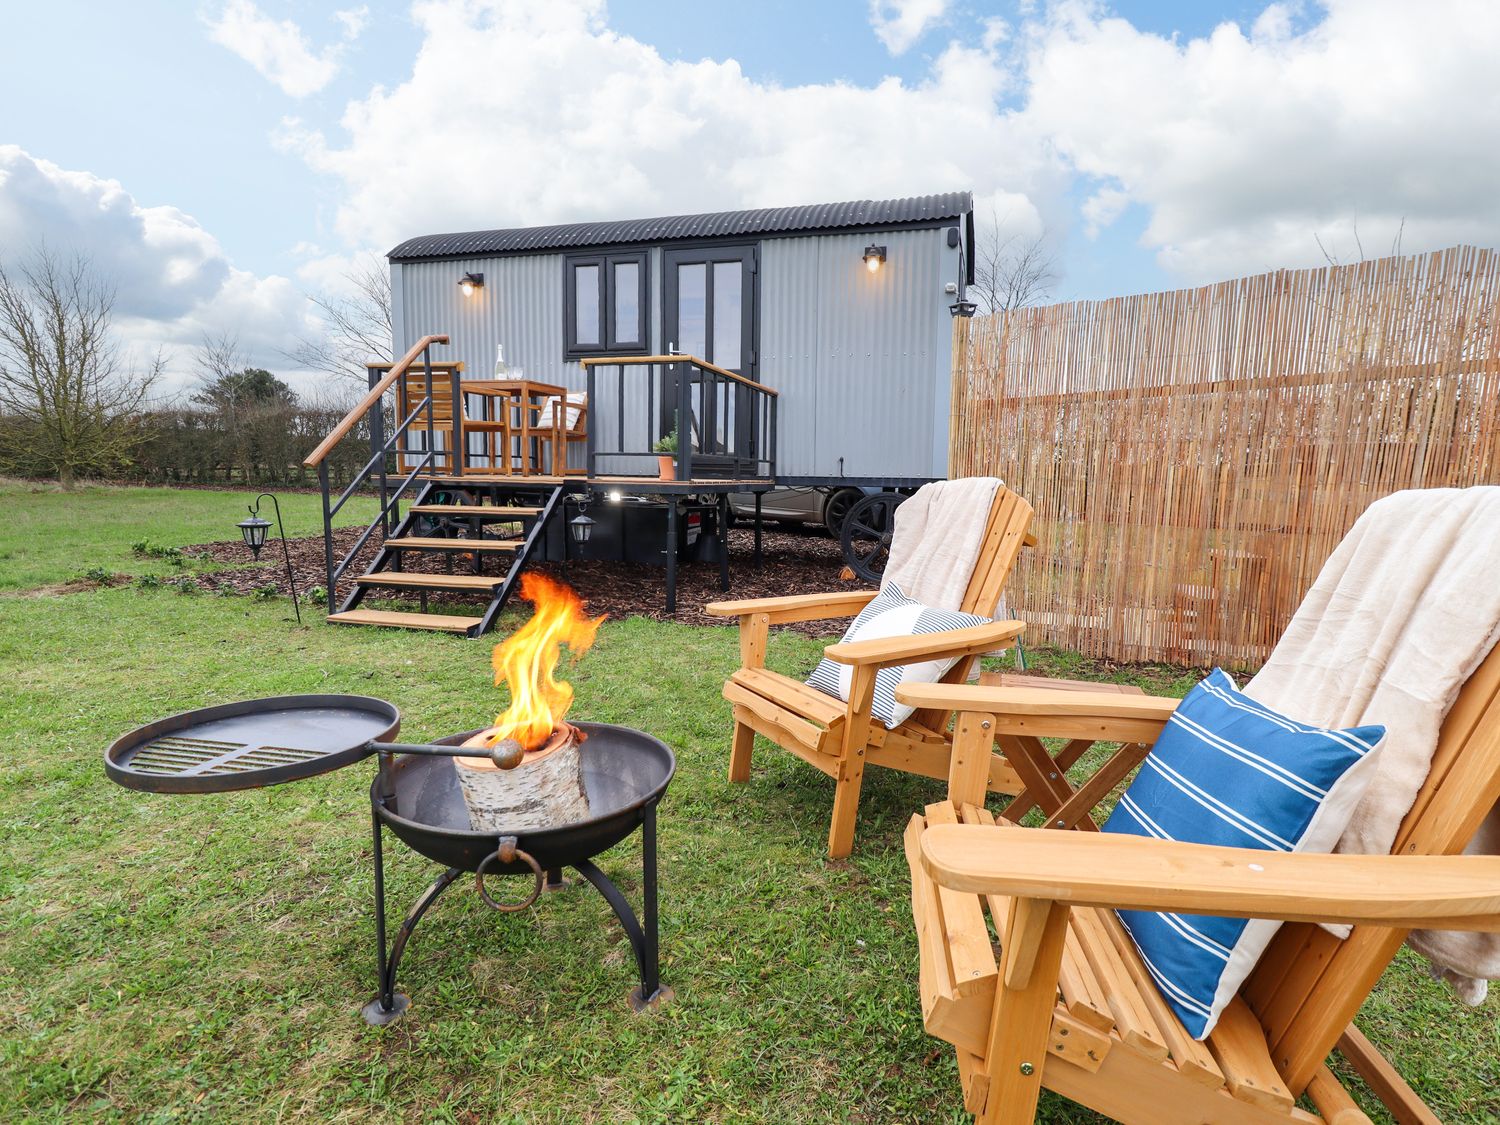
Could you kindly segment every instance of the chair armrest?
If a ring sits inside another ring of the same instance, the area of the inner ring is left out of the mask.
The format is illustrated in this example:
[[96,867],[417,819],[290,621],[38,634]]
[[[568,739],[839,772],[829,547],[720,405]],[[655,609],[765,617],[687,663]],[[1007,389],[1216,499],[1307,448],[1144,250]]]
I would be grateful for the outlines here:
[[897,686],[897,698],[908,705],[948,710],[1020,716],[1131,719],[1166,722],[1181,703],[1180,698],[1035,688],[998,687],[973,684],[914,683]]
[[1072,905],[1305,921],[1363,923],[1400,928],[1500,930],[1500,856],[1377,856],[1271,852],[1161,841],[1120,834],[1042,832],[977,825],[930,825],[921,836],[922,866],[938,884],[958,891],[1046,900]]
[[878,590],[857,590],[745,600],[713,602],[704,606],[704,612],[712,616],[727,617],[743,617],[759,614],[767,614],[771,623],[786,623],[800,621],[855,616],[878,594]]
[[961,657],[987,652],[1012,640],[1023,632],[1025,623],[1018,621],[995,621],[984,624],[920,635],[891,637],[836,644],[825,649],[825,656],[836,662],[851,665],[881,668],[918,662],[945,656]]

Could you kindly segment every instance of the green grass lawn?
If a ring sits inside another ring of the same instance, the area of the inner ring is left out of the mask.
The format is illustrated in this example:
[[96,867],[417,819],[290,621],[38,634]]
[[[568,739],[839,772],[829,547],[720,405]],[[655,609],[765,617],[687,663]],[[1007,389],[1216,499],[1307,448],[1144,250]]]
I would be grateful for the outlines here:
[[[246,517],[254,492],[86,485],[66,494],[51,484],[0,479],[0,590],[25,590],[75,579],[96,567],[114,573],[167,575],[183,571],[164,559],[134,553],[131,546],[144,540],[154,546],[176,547],[238,538],[237,522]],[[322,534],[321,500],[316,494],[283,492],[278,494],[289,537]],[[351,500],[339,514],[338,524],[368,524],[376,514],[375,501],[362,497]],[[269,535],[276,536],[275,513],[269,500],[261,506],[261,515],[274,523]]]
[[[635,982],[629,947],[603,901],[587,886],[547,897],[524,915],[496,916],[482,905],[467,879],[441,899],[417,930],[400,975],[414,1002],[408,1018],[384,1030],[367,1027],[356,1010],[375,990],[366,764],[282,788],[220,796],[174,797],[133,793],[108,783],[99,764],[103,747],[129,727],[177,710],[261,694],[350,691],[390,699],[406,713],[402,737],[421,740],[483,724],[499,707],[484,643],[437,635],[293,625],[288,602],[120,588],[44,597],[0,596],[0,749],[0,1104],[5,1119],[604,1122],[627,1121],[964,1121],[952,1052],[922,1032],[902,828],[913,810],[943,794],[941,784],[875,769],[867,776],[855,855],[836,865],[823,859],[832,788],[824,775],[762,744],[750,785],[725,782],[728,718],[718,687],[738,661],[734,632],[631,619],[609,622],[575,672],[577,717],[637,725],[665,739],[678,755],[678,774],[661,808],[662,973],[676,1000],[656,1013],[631,1014],[624,997]],[[1362,1025],[1447,1120],[1475,1121],[1496,1115],[1496,1009],[1463,1010],[1404,953],[1366,1006]],[[132,540],[195,542],[223,536],[241,501],[223,493],[93,490],[34,501],[31,537],[5,526],[6,565],[22,557],[31,586],[66,580],[89,550],[113,552],[109,566],[128,569]],[[386,838],[392,925],[439,870]],[[634,840],[600,857],[600,866],[638,903],[640,857]],[[820,643],[779,633],[770,644],[771,665],[787,671],[810,668]],[[1152,689],[1183,691],[1193,678],[1170,668],[1132,672]],[[1044,1093],[1042,1121],[1094,1121],[1095,1117]],[[1044,669],[1078,676],[1090,667],[1067,654],[1035,653]]]

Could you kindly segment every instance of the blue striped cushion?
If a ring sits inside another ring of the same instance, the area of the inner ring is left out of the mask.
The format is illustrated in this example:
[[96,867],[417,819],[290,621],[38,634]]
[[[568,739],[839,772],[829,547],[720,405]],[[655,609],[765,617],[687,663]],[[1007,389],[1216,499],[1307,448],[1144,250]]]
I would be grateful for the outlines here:
[[[1370,781],[1385,731],[1383,725],[1334,730],[1298,723],[1243,695],[1224,671],[1217,669],[1185,697],[1104,827],[1104,831],[1205,844],[1276,851],[1331,852]],[[1204,1039],[1264,951],[1281,921],[1125,911],[1118,912],[1161,992],[1191,1034]]]
[[[906,597],[895,583],[886,586],[856,617],[842,638],[844,642],[901,636],[920,635],[989,623],[990,619],[960,612],[935,609]],[[872,714],[889,729],[894,729],[912,715],[915,709],[895,700],[895,689],[902,682],[936,683],[956,662],[958,658],[947,658],[882,669],[876,675]],[[831,696],[847,702],[852,679],[852,667],[834,662],[824,657],[805,683]]]

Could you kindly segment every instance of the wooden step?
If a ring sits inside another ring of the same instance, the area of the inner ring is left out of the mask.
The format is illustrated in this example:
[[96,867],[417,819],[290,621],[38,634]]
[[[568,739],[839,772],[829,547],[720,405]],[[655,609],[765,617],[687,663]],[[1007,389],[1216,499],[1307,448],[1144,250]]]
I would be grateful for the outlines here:
[[520,548],[525,542],[521,539],[494,540],[490,539],[445,538],[404,536],[387,539],[384,546],[396,549],[496,553],[512,553]]
[[504,582],[504,578],[496,576],[466,575],[401,571],[378,571],[356,577],[356,583],[365,586],[491,593]]
[[452,615],[356,609],[328,615],[327,619],[330,623],[366,625],[464,633],[481,623],[482,618]]
[[455,518],[477,518],[501,520],[519,520],[534,517],[541,512],[542,508],[518,506],[511,507],[468,505],[418,504],[410,506],[409,511],[414,514],[451,516]]

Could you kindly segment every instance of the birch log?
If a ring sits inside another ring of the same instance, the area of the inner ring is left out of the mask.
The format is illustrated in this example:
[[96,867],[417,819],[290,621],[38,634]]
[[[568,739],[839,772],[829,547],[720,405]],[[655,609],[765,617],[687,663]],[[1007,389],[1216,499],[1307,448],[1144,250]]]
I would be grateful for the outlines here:
[[[564,723],[541,750],[526,753],[517,767],[503,771],[488,759],[470,758],[452,759],[474,831],[514,834],[547,829],[587,819],[591,816],[583,778],[580,746],[584,737],[574,728]],[[483,745],[489,734],[482,733],[464,745]]]

